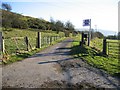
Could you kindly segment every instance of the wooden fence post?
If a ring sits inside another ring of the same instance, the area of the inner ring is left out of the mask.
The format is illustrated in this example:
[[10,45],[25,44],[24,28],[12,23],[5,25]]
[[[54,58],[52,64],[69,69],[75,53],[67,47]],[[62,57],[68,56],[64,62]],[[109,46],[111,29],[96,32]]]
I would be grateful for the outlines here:
[[3,41],[2,36],[2,32],[0,32],[0,51],[3,52]]
[[47,40],[47,44],[50,44],[50,37],[48,35]]
[[107,38],[103,39],[103,54],[106,55],[107,55],[107,44],[106,39]]
[[42,42],[43,47],[45,43],[45,38],[43,36],[41,40]]
[[41,48],[41,32],[37,32],[37,48]]
[[[43,37],[40,39],[44,38],[43,39],[43,45],[45,45],[45,37]],[[41,40],[41,41],[42,41],[42,40]]]
[[1,31],[0,33],[0,50],[3,54],[5,51],[5,47],[4,42],[5,44],[4,39]]
[[45,37],[45,44],[47,44],[47,37]]
[[2,32],[0,32],[0,63],[3,57],[3,51],[4,53],[3,45],[4,47],[3,43]]
[[47,35],[47,44],[49,44],[49,37]]
[[29,44],[28,37],[27,36],[23,39],[25,39],[25,42],[27,47],[27,51],[29,51],[29,46],[28,48]]
[[50,44],[50,35],[48,38],[48,44]]
[[55,42],[57,40],[57,36],[55,36]]
[[53,41],[55,41],[55,36],[53,36]]
[[52,35],[50,38],[50,44],[52,44]]

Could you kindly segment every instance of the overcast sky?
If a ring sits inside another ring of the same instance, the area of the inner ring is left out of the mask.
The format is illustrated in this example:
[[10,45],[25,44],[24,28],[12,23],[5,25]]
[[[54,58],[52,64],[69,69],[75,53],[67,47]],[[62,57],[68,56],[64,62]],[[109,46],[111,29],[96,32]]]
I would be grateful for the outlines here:
[[16,12],[25,15],[40,18],[42,18],[49,21],[51,16],[55,20],[60,20],[64,22],[67,22],[65,21],[70,20],[75,26],[75,28],[83,28],[82,24],[84,19],[91,19],[92,23],[92,28],[95,28],[95,24],[97,27],[97,29],[101,29],[105,30],[116,31],[117,33],[118,29],[118,1],[120,0],[2,0],[2,2],[6,2],[10,4],[12,7],[12,12]]

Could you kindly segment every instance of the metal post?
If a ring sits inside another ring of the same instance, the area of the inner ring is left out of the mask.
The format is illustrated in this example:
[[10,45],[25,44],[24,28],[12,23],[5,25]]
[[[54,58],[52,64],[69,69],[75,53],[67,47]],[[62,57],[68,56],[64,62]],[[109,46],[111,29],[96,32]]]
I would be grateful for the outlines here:
[[108,43],[108,56],[109,54],[109,41]]
[[88,42],[88,46],[90,46],[91,34],[91,18],[90,20],[90,24],[89,33]]
[[40,47],[41,49],[41,44],[42,44],[41,40],[42,40],[41,36],[41,32],[39,33],[40,35]]

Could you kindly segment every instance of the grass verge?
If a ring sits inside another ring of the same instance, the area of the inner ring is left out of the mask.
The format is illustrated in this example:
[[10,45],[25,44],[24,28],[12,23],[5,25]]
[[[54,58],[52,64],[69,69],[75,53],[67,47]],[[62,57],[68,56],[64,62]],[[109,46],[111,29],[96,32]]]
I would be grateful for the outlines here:
[[23,53],[21,53],[13,55],[7,56],[10,58],[7,60],[3,60],[2,64],[5,65],[6,65],[19,61],[26,59],[24,58],[28,58],[28,57],[33,55],[37,53],[38,52],[39,52],[44,49],[56,44],[66,39],[67,38],[62,38],[54,42],[50,45],[45,46],[41,48],[37,48],[29,52]]
[[72,43],[72,48],[71,53],[74,57],[78,58],[82,58],[82,59],[87,61],[87,63],[93,66],[104,70],[108,73],[114,76],[116,76],[120,77],[120,68],[119,70],[120,66],[119,64],[118,61],[119,63],[118,57],[107,56],[103,55],[100,51],[98,51],[95,49],[94,48],[83,45],[84,46],[79,46],[79,43],[78,38],[74,38],[75,42]]

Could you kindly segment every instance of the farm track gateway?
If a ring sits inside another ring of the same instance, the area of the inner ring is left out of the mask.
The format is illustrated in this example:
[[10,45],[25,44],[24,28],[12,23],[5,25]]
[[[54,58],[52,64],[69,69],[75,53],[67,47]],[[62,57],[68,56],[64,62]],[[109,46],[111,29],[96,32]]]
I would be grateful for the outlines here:
[[71,46],[70,45],[73,40],[71,39],[67,39],[67,40],[52,46],[40,52],[35,55],[28,58],[20,62],[18,62],[8,65],[4,67],[3,68],[2,84],[3,88],[21,88],[19,87],[26,88],[68,88],[68,87],[72,88],[76,87],[77,88],[115,88],[119,90],[120,89],[119,80],[113,77],[112,77],[101,70],[99,69],[94,68],[87,64],[84,60],[78,59],[76,59],[69,55],[71,48],[70,49]]

